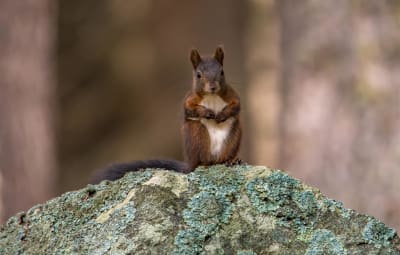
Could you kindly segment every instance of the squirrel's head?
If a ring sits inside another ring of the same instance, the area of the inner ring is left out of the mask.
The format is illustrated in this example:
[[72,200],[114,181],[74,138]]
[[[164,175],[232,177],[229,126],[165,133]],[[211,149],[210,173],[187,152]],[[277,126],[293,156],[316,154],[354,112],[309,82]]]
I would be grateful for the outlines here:
[[223,68],[223,64],[224,52],[221,46],[217,47],[213,56],[211,57],[201,57],[198,51],[194,48],[190,53],[190,59],[193,66],[193,87],[197,93],[204,94],[216,94],[223,90],[225,85],[225,78]]

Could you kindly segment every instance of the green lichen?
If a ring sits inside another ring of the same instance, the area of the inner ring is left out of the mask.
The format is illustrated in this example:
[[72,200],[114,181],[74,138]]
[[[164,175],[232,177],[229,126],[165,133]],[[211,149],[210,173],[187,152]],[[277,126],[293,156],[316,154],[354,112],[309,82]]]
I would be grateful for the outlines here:
[[347,255],[347,251],[344,247],[342,243],[331,231],[324,229],[320,229],[315,231],[312,237],[308,248],[305,254],[308,255]]
[[190,174],[188,178],[192,183],[196,184],[196,188],[200,191],[193,196],[183,214],[187,227],[179,232],[175,239],[176,248],[173,254],[197,254],[204,253],[205,239],[214,234],[218,227],[223,223],[228,223],[231,217],[234,206],[233,202],[238,198],[238,192],[242,185],[244,178],[240,172],[242,168],[235,168],[231,169],[221,165],[211,169],[201,168],[195,172]]
[[322,210],[328,210],[334,213],[336,213],[340,215],[342,217],[347,219],[351,219],[350,218],[353,212],[352,210],[345,208],[344,209],[343,203],[332,199],[326,198],[324,198],[323,201],[323,205]]
[[298,180],[292,178],[288,175],[280,171],[276,171],[267,176],[249,181],[246,185],[247,193],[254,207],[261,213],[265,213],[280,218],[276,224],[287,227],[294,226],[300,234],[307,232],[314,222],[312,220],[315,216],[319,208],[318,203],[312,190],[308,190],[303,187]]
[[307,190],[294,194],[293,199],[299,209],[303,212],[310,215],[315,215],[318,209],[319,209],[317,201],[315,197],[315,194],[310,190]]
[[[85,188],[79,191],[68,192],[58,198],[50,200],[46,204],[33,207],[24,214],[24,220],[22,223],[18,216],[10,218],[6,225],[11,232],[0,232],[0,240],[13,240],[13,245],[17,245],[17,252],[10,252],[11,243],[6,243],[9,245],[0,245],[0,254],[72,254],[70,253],[102,254],[112,248],[114,244],[121,243],[122,239],[115,236],[110,236],[108,231],[117,232],[124,232],[126,226],[132,223],[135,217],[135,208],[133,204],[129,203],[114,212],[109,222],[105,224],[100,224],[95,221],[97,216],[113,207],[122,201],[130,189],[136,187],[151,177],[152,171],[146,171],[128,175],[128,177],[113,183],[105,181],[98,185],[89,185]],[[19,235],[19,238],[11,238],[15,234]],[[103,231],[106,227],[107,231]],[[4,239],[6,237],[12,239]],[[68,237],[71,239],[64,239]]]
[[400,255],[400,240],[395,231],[372,217],[360,214],[346,208],[339,202],[326,198],[317,190],[307,186],[283,172],[262,167],[243,166],[229,167],[219,165],[206,168],[200,168],[188,175],[157,170],[149,170],[130,173],[120,180],[113,182],[105,181],[98,185],[90,185],[81,190],[67,193],[44,204],[36,206],[24,213],[17,214],[0,228],[0,254],[174,254],[263,254],[308,255],[327,254],[379,254]]
[[299,182],[286,174],[281,172],[275,172],[270,175],[263,178],[256,178],[246,184],[247,191],[252,203],[260,213],[277,213],[280,208],[288,204],[288,201],[292,198],[293,190],[298,188]]
[[[72,251],[80,251],[87,250],[88,254],[104,254],[108,252],[112,254],[125,254],[122,252],[132,252],[133,250],[132,241],[129,241],[126,235],[120,235],[110,236],[109,231],[119,233],[125,233],[127,226],[133,223],[135,219],[136,209],[133,202],[128,202],[113,212],[110,218],[105,223],[89,222],[92,226],[90,230],[84,229],[82,233],[80,233],[78,239],[83,235],[85,244],[84,248],[80,243],[74,243],[72,247]],[[98,240],[103,240],[103,242],[99,244]],[[106,227],[107,231],[103,231]]]
[[250,250],[241,250],[237,252],[237,255],[256,255],[258,254]]
[[391,240],[395,237],[396,233],[396,231],[386,226],[381,222],[380,223],[378,220],[371,218],[366,225],[363,230],[363,238],[369,243],[374,245],[378,248],[389,245]]

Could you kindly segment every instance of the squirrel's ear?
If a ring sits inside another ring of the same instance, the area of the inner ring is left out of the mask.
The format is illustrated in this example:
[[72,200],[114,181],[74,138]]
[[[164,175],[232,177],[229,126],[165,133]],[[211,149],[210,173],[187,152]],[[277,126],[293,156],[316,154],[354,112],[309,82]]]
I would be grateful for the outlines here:
[[194,69],[196,69],[199,64],[202,60],[200,55],[198,51],[196,50],[198,49],[192,49],[190,53],[190,59]]
[[214,56],[215,59],[222,65],[223,65],[224,53],[222,46],[218,46],[215,51]]

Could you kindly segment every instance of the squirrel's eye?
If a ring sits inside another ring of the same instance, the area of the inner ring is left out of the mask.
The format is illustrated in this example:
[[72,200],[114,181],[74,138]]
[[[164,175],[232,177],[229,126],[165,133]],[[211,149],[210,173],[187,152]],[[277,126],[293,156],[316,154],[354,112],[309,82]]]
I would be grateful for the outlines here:
[[221,74],[222,77],[224,75],[224,71],[222,69],[220,74]]
[[201,74],[202,73],[198,72],[197,71],[196,76],[199,80],[201,78]]

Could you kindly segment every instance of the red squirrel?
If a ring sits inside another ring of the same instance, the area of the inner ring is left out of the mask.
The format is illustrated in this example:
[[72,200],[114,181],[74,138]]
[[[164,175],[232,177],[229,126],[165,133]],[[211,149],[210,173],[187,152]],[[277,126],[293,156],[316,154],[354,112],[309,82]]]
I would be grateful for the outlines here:
[[185,160],[189,165],[189,169],[193,170],[199,165],[208,165],[226,163],[230,164],[236,162],[241,139],[241,129],[239,117],[240,109],[240,100],[238,95],[231,86],[226,83],[223,67],[224,53],[222,47],[217,47],[213,57],[201,57],[197,50],[193,49],[190,54],[190,59],[193,66],[193,84],[185,99],[184,108],[185,119],[184,120],[183,129]]
[[213,56],[201,57],[198,51],[194,48],[190,53],[190,58],[193,68],[193,82],[191,90],[187,93],[184,103],[184,115],[183,130],[185,162],[170,160],[148,160],[114,164],[96,173],[92,179],[92,183],[97,183],[103,180],[115,180],[120,178],[127,172],[148,168],[160,168],[185,173],[192,172],[198,166],[202,165],[207,166],[215,164],[228,164],[241,163],[237,158],[241,140],[241,129],[239,117],[240,109],[240,100],[238,95],[231,86],[226,83],[223,67],[224,53],[222,47],[217,47]]

